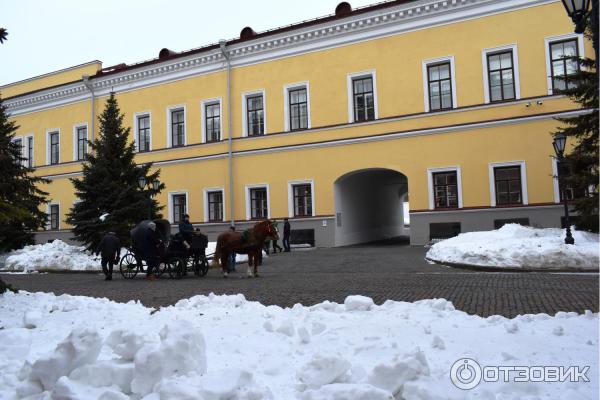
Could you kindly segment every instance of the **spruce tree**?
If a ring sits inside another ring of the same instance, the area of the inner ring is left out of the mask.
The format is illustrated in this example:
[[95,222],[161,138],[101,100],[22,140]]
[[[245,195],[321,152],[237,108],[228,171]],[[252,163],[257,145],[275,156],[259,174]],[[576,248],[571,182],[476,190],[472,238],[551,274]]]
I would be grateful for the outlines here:
[[[570,81],[576,83],[570,88],[559,92],[566,95],[583,108],[591,111],[572,118],[557,118],[564,125],[552,134],[563,133],[572,145],[565,150],[564,161],[567,167],[562,169],[560,177],[563,184],[571,188],[576,196],[574,200],[574,209],[578,216],[577,229],[598,232],[598,208],[599,194],[598,190],[599,176],[599,144],[598,140],[599,130],[598,76],[596,60],[578,58],[581,69],[573,78],[569,77]],[[591,32],[587,32],[587,37],[591,36]]]
[[13,141],[17,128],[15,122],[10,120],[5,106],[0,97],[0,252],[20,248],[25,245],[34,243],[34,231],[45,227],[48,218],[43,207],[47,201],[47,194],[38,187],[47,181],[41,178],[32,176],[33,169],[28,167],[22,155],[22,145]]
[[[82,242],[91,250],[95,250],[103,235],[109,231],[114,231],[124,244],[129,242],[129,231],[141,220],[157,217],[160,208],[153,196],[164,188],[164,184],[160,184],[157,189],[149,188],[139,189],[137,180],[143,176],[149,183],[158,181],[160,170],[150,173],[152,164],[136,165],[134,158],[134,144],[128,141],[130,129],[123,126],[123,116],[120,112],[114,93],[111,93],[103,112],[99,117],[99,137],[89,143],[91,150],[83,164],[83,177],[71,179],[79,200],[68,213],[66,221],[72,225],[75,238]],[[107,218],[100,218],[104,213],[108,213]]]

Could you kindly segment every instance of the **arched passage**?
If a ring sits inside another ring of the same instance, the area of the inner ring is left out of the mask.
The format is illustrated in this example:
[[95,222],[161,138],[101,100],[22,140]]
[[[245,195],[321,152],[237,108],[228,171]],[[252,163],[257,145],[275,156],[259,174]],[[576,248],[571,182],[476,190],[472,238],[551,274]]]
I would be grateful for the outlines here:
[[369,242],[396,237],[409,235],[409,229],[405,220],[405,204],[408,200],[408,181],[405,175],[395,170],[375,168],[355,171],[344,175],[334,182],[334,196],[336,216],[335,245],[340,246]]

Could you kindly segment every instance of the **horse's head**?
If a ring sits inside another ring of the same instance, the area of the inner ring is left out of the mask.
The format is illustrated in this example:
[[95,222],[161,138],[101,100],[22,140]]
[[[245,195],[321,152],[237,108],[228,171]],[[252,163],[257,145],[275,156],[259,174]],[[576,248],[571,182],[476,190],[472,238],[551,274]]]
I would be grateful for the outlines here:
[[271,220],[266,220],[259,222],[255,227],[255,231],[260,231],[264,233],[265,237],[273,238],[274,239],[278,239],[278,234],[277,230],[275,226]]

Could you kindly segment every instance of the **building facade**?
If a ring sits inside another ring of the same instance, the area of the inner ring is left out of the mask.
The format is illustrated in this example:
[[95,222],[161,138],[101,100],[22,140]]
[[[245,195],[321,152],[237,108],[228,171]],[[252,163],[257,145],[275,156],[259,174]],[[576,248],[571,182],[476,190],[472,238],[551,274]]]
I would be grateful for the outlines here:
[[[110,92],[114,90],[137,150],[137,163],[153,162],[167,188],[158,197],[167,218],[176,223],[186,211],[194,223],[212,237],[233,222],[243,228],[260,218],[291,219],[295,239],[321,246],[340,246],[409,234],[412,245],[462,232],[493,229],[510,220],[542,227],[560,226],[562,214],[551,135],[559,123],[554,119],[586,112],[554,90],[569,84],[568,77],[579,68],[568,56],[591,54],[591,44],[576,34],[559,0],[424,0],[394,1],[354,10],[345,2],[330,16],[260,33],[244,27],[239,38],[181,53],[163,49],[156,60],[104,68],[97,61],[0,87],[8,111],[20,127],[18,135],[26,159],[35,169],[35,174],[49,179],[48,230],[38,233],[38,241],[71,236],[64,216],[76,200],[69,178],[79,176],[87,148],[86,141],[98,135],[98,117]],[[410,224],[405,219],[409,203]]]

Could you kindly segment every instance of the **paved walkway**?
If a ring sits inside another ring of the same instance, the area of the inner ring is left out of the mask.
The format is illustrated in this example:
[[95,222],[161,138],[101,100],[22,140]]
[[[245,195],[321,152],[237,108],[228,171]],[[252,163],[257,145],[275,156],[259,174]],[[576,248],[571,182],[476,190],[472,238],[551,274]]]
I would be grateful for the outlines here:
[[[140,300],[144,305],[156,307],[173,304],[180,299],[199,294],[232,294],[243,293],[247,299],[283,306],[291,306],[296,303],[310,305],[327,300],[342,302],[347,295],[356,294],[371,296],[379,305],[386,300],[412,301],[431,298],[445,298],[453,302],[457,308],[471,314],[486,316],[500,314],[509,317],[526,313],[543,313],[553,314],[559,311],[583,312],[586,308],[598,313],[598,274],[498,273],[469,271],[428,264],[424,259],[426,248],[392,245],[371,245],[344,248],[320,249],[279,254],[264,259],[260,278],[246,279],[243,273],[233,274],[227,279],[222,278],[219,271],[211,269],[205,278],[190,277],[180,280],[163,279],[149,283],[139,276],[133,282],[122,279],[119,273],[114,274],[114,280],[106,283],[101,276],[94,274],[58,274],[2,275],[3,279],[19,289],[111,298],[116,301]],[[246,264],[237,266],[239,270],[245,273]]]

